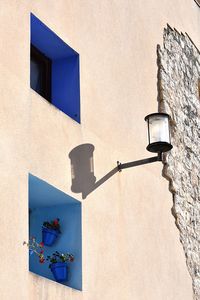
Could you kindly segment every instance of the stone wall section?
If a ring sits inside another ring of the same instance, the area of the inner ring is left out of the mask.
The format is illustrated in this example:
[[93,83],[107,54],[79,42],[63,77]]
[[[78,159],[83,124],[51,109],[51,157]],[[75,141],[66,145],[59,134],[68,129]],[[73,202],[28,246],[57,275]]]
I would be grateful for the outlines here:
[[180,33],[173,29],[168,25],[164,32],[163,41],[163,47],[158,46],[158,89],[159,111],[168,113],[171,117],[171,141],[173,145],[173,150],[164,156],[163,176],[169,180],[169,188],[173,195],[173,202],[172,213],[175,218],[177,226],[180,232],[180,239],[185,253],[187,266],[193,281],[194,299],[200,299],[200,97],[199,85],[200,73],[200,52],[191,40],[188,35]]

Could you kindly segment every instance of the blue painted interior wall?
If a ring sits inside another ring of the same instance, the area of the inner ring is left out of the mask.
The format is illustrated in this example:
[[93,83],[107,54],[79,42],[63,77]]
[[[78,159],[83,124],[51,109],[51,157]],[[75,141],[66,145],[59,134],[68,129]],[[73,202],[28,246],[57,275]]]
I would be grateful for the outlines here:
[[[69,276],[67,282],[60,283],[82,291],[82,245],[81,222],[81,202],[76,200],[42,180],[30,174],[29,179],[29,236],[35,236],[37,242],[42,242],[42,225],[44,221],[50,221],[59,218],[61,226],[61,233],[53,246],[44,246],[44,252],[45,256],[50,255],[57,250],[64,253],[68,252],[73,254],[75,258],[74,262],[68,264]],[[29,258],[29,270],[41,276],[54,280],[53,274],[49,268],[49,263],[41,264],[38,258],[34,253]],[[48,194],[50,199],[48,207]]]
[[79,54],[69,46],[61,39],[51,30],[35,16],[36,15],[31,14],[31,43],[45,55],[52,60],[52,104],[75,120],[80,123],[80,87],[79,64]]

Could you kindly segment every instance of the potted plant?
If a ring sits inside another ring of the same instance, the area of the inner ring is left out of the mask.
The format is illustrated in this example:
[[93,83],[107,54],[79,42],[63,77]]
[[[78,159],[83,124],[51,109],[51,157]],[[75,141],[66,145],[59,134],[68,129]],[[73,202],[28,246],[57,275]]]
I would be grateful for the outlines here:
[[59,282],[63,282],[67,280],[68,276],[67,262],[72,262],[74,261],[74,257],[72,254],[66,253],[61,253],[57,251],[56,252],[51,255],[52,256],[47,256],[47,258],[46,260],[50,262],[49,267],[51,270],[53,274],[56,281]]
[[49,246],[53,245],[59,234],[60,232],[61,234],[59,220],[58,218],[54,220],[49,222],[50,221],[46,221],[43,223],[42,232],[42,240],[44,244],[44,245]]
[[28,244],[25,240],[23,243],[23,245],[27,245],[27,246],[29,249],[29,255],[32,255],[34,253],[38,256],[39,260],[40,263],[44,263],[45,261],[44,253],[43,246],[44,248],[44,244],[43,242],[37,243],[35,237],[30,237]]

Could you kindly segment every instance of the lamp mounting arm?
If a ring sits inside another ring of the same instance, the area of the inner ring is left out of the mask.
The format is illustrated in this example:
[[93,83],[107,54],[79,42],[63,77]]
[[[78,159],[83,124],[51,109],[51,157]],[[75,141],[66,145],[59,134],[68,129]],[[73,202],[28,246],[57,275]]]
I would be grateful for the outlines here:
[[122,169],[124,169],[137,166],[146,164],[158,161],[162,161],[162,152],[161,152],[156,156],[145,159],[134,161],[126,163],[123,163],[123,164],[118,161],[117,164],[118,171],[121,172]]

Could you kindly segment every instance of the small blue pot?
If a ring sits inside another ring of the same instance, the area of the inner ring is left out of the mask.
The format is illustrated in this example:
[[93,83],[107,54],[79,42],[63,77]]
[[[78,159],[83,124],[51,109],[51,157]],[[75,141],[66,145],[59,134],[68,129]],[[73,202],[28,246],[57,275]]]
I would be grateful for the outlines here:
[[63,262],[60,262],[56,263],[52,263],[51,266],[51,270],[53,274],[56,281],[58,282],[62,282],[66,281],[68,276],[67,263]]
[[50,229],[44,227],[42,230],[42,240],[45,246],[49,246],[53,245],[59,234],[60,233],[56,230]]

